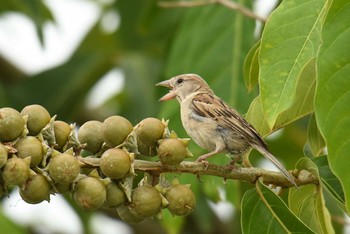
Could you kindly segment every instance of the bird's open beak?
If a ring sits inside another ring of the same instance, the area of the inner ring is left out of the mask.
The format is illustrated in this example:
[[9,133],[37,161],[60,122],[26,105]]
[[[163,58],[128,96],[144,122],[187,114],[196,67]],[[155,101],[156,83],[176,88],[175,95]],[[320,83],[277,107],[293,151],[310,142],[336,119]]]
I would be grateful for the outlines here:
[[169,93],[165,94],[164,96],[159,99],[159,101],[165,101],[170,100],[176,97],[176,94],[173,89],[174,88],[172,84],[171,85],[170,80],[166,80],[161,82],[160,82],[155,85],[157,86],[161,86],[166,87],[170,89]]

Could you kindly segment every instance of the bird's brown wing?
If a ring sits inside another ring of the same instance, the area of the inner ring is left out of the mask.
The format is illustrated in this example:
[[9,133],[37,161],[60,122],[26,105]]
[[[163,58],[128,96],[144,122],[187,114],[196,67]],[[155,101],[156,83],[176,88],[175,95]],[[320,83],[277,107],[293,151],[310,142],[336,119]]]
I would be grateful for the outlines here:
[[251,124],[250,124],[235,110],[231,108],[223,101],[218,97],[212,94],[208,93],[198,93],[193,99],[191,107],[196,114],[203,117],[211,118],[217,121],[219,127],[225,129],[230,129],[234,132],[240,135],[248,141],[250,142],[254,142],[266,148],[266,144]]

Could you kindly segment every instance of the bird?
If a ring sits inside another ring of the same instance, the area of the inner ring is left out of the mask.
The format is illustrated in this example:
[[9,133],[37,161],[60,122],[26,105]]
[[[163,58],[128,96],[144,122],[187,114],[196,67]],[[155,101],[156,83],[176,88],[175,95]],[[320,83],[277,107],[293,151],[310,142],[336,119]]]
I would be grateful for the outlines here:
[[180,105],[181,121],[184,128],[187,133],[197,145],[204,149],[208,150],[208,153],[202,155],[195,161],[199,162],[208,163],[206,159],[216,154],[223,153],[232,155],[239,157],[250,149],[253,148],[258,151],[269,160],[281,171],[285,178],[291,182],[297,188],[298,188],[294,178],[268,149],[267,145],[261,136],[252,125],[245,120],[236,110],[232,108],[214,93],[205,80],[196,74],[181,74],[164,81],[157,83],[156,86],[161,86],[169,88],[169,92],[159,99],[159,101],[167,101],[176,98]]

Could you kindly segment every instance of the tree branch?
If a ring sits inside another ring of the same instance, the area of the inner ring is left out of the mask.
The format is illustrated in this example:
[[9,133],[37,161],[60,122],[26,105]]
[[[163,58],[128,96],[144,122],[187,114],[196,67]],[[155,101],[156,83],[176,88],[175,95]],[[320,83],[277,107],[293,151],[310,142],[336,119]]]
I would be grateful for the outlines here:
[[[208,175],[221,177],[226,180],[229,179],[235,179],[255,183],[259,177],[263,178],[264,183],[287,188],[288,187],[293,187],[293,185],[284,177],[282,173],[253,167],[246,168],[242,167],[233,168],[226,165],[219,165],[209,164],[206,168],[206,165],[200,162],[195,162],[183,161],[179,166],[173,166],[163,165],[159,162],[154,162],[142,160],[134,160],[134,168],[136,171],[149,172],[150,174],[173,173],[187,173],[194,174],[198,176],[204,175]],[[315,176],[308,171],[304,170],[300,170],[295,180],[298,186],[309,184],[318,184],[319,182]],[[86,166],[91,166],[98,167],[100,158],[85,158],[79,157],[79,160]]]
[[224,6],[228,8],[239,12],[248,17],[253,19],[258,20],[264,23],[266,22],[266,18],[259,16],[249,9],[244,7],[237,3],[230,0],[206,0],[202,1],[180,1],[174,2],[162,1],[158,2],[158,6],[166,8],[183,7],[195,7],[207,5],[212,4],[219,4]]

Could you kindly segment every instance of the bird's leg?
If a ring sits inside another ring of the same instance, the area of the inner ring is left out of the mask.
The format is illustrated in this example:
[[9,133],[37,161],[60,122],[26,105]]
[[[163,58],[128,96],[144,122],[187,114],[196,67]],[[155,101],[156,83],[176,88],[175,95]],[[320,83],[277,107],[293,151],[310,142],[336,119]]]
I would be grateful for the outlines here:
[[220,153],[218,152],[216,150],[202,155],[199,157],[198,157],[196,161],[199,162],[207,161],[206,160],[207,158],[214,155]]
[[217,154],[223,151],[225,147],[223,146],[216,146],[216,149],[213,151],[200,156],[200,157],[197,158],[196,162],[203,162],[201,163],[205,164],[207,170],[208,165],[208,161],[206,160],[207,158]]
[[228,167],[230,167],[232,169],[236,169],[237,167],[236,163],[240,161],[242,159],[242,155],[235,155],[233,159],[229,162]]

